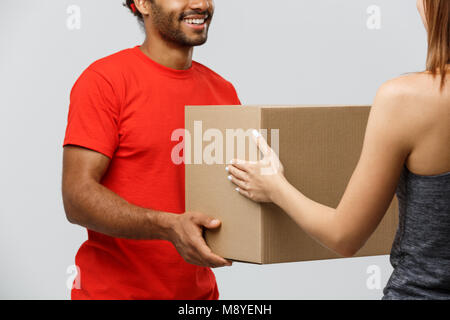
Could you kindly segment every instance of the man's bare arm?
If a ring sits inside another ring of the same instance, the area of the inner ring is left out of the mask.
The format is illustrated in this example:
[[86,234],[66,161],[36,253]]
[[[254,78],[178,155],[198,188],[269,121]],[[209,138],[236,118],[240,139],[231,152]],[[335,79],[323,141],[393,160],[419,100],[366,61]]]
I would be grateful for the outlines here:
[[132,205],[99,183],[110,164],[110,159],[102,154],[83,148],[69,146],[64,148],[62,190],[64,206],[68,220],[72,223],[80,225],[92,230],[114,237],[132,239],[159,239],[168,240],[168,234],[172,221],[171,214],[153,211]]
[[186,213],[181,215],[155,211],[133,205],[99,183],[108,168],[110,162],[109,158],[95,151],[74,146],[65,146],[64,151],[62,188],[63,200],[67,218],[72,223],[80,225],[94,231],[114,237],[141,240],[161,239],[172,242],[178,251],[187,262],[201,266],[218,267],[231,264],[228,261],[212,253],[202,237],[203,228],[218,228],[220,222],[200,213]]

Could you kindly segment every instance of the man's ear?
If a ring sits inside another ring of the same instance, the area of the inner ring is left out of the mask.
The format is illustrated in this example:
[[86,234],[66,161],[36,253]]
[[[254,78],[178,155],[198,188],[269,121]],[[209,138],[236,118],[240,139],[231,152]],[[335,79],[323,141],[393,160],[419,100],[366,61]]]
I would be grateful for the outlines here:
[[137,10],[144,16],[148,16],[150,14],[151,10],[151,1],[147,0],[134,0],[135,5]]

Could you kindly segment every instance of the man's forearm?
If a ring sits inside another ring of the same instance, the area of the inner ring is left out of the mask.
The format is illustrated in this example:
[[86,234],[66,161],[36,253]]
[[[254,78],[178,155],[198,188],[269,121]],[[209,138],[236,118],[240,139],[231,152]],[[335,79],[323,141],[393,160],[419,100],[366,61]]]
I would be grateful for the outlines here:
[[169,240],[169,236],[176,214],[154,211],[136,206],[132,205],[110,190],[95,181],[91,181],[83,183],[79,183],[75,186],[63,187],[63,195],[65,211],[70,222],[83,226],[91,230],[114,237],[140,240],[149,239],[156,239]]

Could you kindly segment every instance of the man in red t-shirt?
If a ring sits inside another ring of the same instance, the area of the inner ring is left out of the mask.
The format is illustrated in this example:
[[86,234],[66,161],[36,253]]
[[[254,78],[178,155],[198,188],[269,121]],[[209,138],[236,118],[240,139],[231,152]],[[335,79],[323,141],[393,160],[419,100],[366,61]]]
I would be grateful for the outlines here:
[[82,244],[76,256],[79,275],[72,290],[72,299],[218,299],[218,289],[211,267],[231,266],[230,262],[210,251],[202,236],[203,228],[217,228],[221,223],[201,213],[185,212],[184,165],[175,165],[171,159],[171,151],[181,141],[170,141],[173,131],[184,127],[184,105],[239,105],[240,101],[232,84],[204,66],[192,60],[193,47],[205,43],[214,9],[213,0],[128,0],[125,5],[136,15],[145,28],[147,40],[140,46],[125,50],[95,62],[84,71],[72,89],[66,134],[64,142],[63,199],[68,221],[88,228],[88,240]]

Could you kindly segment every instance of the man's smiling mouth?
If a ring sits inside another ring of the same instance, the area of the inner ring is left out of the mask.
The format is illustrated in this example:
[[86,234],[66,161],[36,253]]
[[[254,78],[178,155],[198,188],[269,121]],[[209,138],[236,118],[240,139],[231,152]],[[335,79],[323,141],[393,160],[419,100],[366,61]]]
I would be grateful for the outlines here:
[[183,22],[192,27],[203,27],[205,26],[207,21],[208,21],[209,15],[207,14],[205,15],[190,15],[183,18]]

